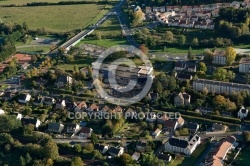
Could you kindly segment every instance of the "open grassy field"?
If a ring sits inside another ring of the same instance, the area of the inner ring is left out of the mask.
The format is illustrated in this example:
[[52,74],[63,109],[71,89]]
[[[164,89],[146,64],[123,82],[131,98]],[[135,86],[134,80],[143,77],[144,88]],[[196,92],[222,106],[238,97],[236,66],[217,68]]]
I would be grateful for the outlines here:
[[74,5],[52,6],[47,6],[25,7],[0,7],[0,17],[3,22],[8,21],[17,23],[21,24],[26,21],[30,29],[35,29],[45,27],[46,30],[53,32],[64,32],[83,28],[87,25],[93,20],[100,15],[105,14],[104,10],[108,10],[104,5],[90,4],[86,4],[82,5]]
[[39,46],[33,46],[32,45],[25,47],[21,48],[17,48],[18,53],[19,52],[28,53],[46,53],[50,51],[50,46],[41,46],[43,45]]
[[108,37],[117,36],[121,36],[121,28],[118,20],[117,17],[113,16],[114,17],[111,17],[102,24],[101,26],[96,29],[94,33],[100,33],[103,37],[108,36]]
[[237,165],[244,166],[248,166],[250,161],[250,150],[249,149],[245,149],[241,151],[239,155],[236,159],[235,161]]
[[110,39],[104,39],[100,40],[92,39],[85,39],[78,43],[77,46],[81,45],[82,44],[91,44],[100,46],[105,47],[109,47],[117,45],[123,45],[127,44],[127,42],[125,38],[114,38]]
[[[0,0],[0,5],[8,5],[10,4],[21,5],[33,2],[46,2],[55,3],[63,1],[69,1],[67,0]],[[73,0],[76,1],[85,1],[83,0]]]
[[75,65],[77,65],[79,68],[80,69],[84,67],[87,67],[91,65],[91,63],[95,61],[96,60],[86,59],[82,59],[80,60],[76,60],[71,62],[67,64],[59,65],[58,67],[65,70],[69,70],[73,71]]

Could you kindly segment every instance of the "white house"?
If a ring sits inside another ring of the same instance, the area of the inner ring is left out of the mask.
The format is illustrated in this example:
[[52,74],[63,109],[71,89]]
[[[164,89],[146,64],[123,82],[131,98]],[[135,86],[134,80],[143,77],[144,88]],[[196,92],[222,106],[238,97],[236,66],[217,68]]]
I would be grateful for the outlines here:
[[201,142],[201,138],[196,134],[190,139],[181,139],[173,137],[171,137],[165,145],[165,151],[173,153],[184,153],[186,155],[190,156],[197,147]]
[[18,102],[21,103],[25,104],[30,101],[31,97],[31,95],[29,94],[20,94],[20,96],[18,98]]
[[62,109],[66,107],[66,103],[65,100],[60,99],[56,101],[56,108]]
[[240,110],[238,112],[238,118],[243,119],[247,117],[248,115],[248,109],[246,109],[243,105]]
[[68,123],[67,125],[66,123],[64,129],[66,129],[66,133],[73,134],[79,131],[80,127],[78,124]]
[[98,151],[103,154],[107,152],[109,148],[109,146],[108,145],[96,144],[94,145],[94,149]]
[[118,157],[124,153],[124,148],[122,147],[118,148],[114,147],[110,147],[109,152],[110,155],[114,157],[117,157],[118,155]]

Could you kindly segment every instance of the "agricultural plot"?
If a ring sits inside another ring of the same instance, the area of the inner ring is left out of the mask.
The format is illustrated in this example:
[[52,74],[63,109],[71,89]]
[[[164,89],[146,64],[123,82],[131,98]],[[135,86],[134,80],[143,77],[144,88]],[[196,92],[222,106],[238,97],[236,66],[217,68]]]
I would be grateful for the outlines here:
[[26,21],[30,29],[36,29],[44,27],[47,31],[54,32],[65,32],[77,29],[81,29],[88,25],[89,23],[99,15],[99,13],[104,14],[103,10],[107,10],[104,5],[90,4],[86,4],[82,5],[74,5],[52,6],[45,6],[23,7],[0,7],[0,17],[3,22],[7,22],[8,21],[17,23],[21,24]]
[[[8,5],[12,4],[19,5],[23,5],[28,3],[37,2],[46,2],[55,3],[63,1],[69,1],[67,0],[0,0],[0,5]],[[84,1],[82,0],[73,0],[76,1]]]

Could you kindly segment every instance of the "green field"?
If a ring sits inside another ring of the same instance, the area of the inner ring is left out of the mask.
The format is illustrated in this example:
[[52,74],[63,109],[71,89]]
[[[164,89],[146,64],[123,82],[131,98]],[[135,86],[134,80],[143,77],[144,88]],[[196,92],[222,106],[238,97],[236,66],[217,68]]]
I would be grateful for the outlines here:
[[249,149],[245,149],[241,151],[238,157],[237,156],[235,163],[236,161],[237,165],[244,166],[248,166],[250,161],[250,150]]
[[[22,5],[33,2],[46,2],[55,3],[63,1],[70,1],[68,0],[0,0],[0,5],[8,5],[13,4],[18,5]],[[83,0],[73,0],[76,1],[85,1]]]
[[127,44],[126,39],[124,38],[114,38],[110,39],[104,39],[100,40],[90,39],[85,39],[78,43],[77,46],[79,46],[83,44],[91,44],[100,46],[105,47],[109,47],[117,45],[123,45]]
[[21,48],[17,48],[18,53],[19,52],[28,53],[46,53],[50,51],[50,46],[33,46],[32,45],[25,47]]
[[64,70],[69,70],[73,71],[74,70],[74,66],[77,65],[79,68],[80,69],[84,67],[87,67],[92,65],[90,64],[96,60],[87,59],[83,59],[81,60],[76,60],[71,62],[67,64],[59,65],[58,68],[60,68]]
[[102,24],[101,26],[96,29],[94,33],[100,33],[103,37],[108,36],[108,37],[117,36],[121,36],[121,28],[118,20],[117,17],[113,16],[114,17],[111,17]]
[[8,21],[17,23],[21,24],[26,21],[29,27],[29,28],[35,30],[39,28],[45,27],[46,31],[57,32],[64,32],[73,30],[77,29],[81,29],[88,25],[97,17],[100,17],[99,14],[101,15],[105,14],[104,10],[108,11],[108,8],[105,8],[105,5],[89,4],[82,5],[73,5],[51,6],[47,6],[25,7],[0,7],[0,17],[3,22],[7,22]]

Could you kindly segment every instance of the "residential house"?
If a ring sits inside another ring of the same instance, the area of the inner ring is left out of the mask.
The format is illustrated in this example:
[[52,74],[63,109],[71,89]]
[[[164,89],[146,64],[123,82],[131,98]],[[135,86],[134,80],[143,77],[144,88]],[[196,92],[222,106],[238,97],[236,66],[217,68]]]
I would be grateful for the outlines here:
[[162,7],[154,7],[152,8],[153,12],[161,12],[162,13],[166,11],[166,10],[165,6],[160,6]]
[[242,73],[250,73],[250,58],[242,58],[239,63],[239,72]]
[[161,130],[157,128],[152,134],[153,137],[155,138],[159,136],[162,130]]
[[182,153],[186,155],[190,156],[193,152],[198,146],[201,142],[201,138],[196,134],[187,139],[183,139],[172,137],[171,137],[165,145],[165,151],[173,153]]
[[229,150],[234,149],[234,146],[236,142],[236,138],[233,136],[228,136],[219,143],[218,147],[213,150],[210,155],[207,155],[207,157],[205,159],[204,165],[219,166],[223,166],[224,164],[224,160],[226,160],[227,154],[231,151]]
[[213,123],[212,127],[212,131],[215,132],[226,132],[226,131],[228,128],[228,126],[220,124],[214,123]]
[[87,111],[93,112],[91,111],[98,112],[99,110],[99,106],[94,103],[90,105],[87,109]]
[[10,92],[4,92],[3,96],[2,94],[1,97],[4,101],[10,100],[16,95],[14,93]]
[[181,73],[177,75],[177,79],[180,81],[188,81],[192,80],[193,76],[191,74]]
[[166,120],[163,125],[163,129],[166,131],[175,131],[176,130],[178,126],[178,122],[175,120]]
[[101,112],[104,114],[109,112],[113,110],[111,109],[109,109],[111,108],[106,105],[105,105],[100,109],[100,113]]
[[128,108],[125,112],[125,119],[129,118],[134,119],[132,118],[136,115],[136,111],[131,108]]
[[123,111],[122,107],[118,106],[116,106],[112,111],[112,112],[117,113],[122,113]]
[[65,106],[67,110],[71,110],[70,111],[74,110],[77,105],[75,102],[69,101],[65,101],[66,106]]
[[54,102],[56,102],[54,98],[50,97],[44,97],[44,99],[43,103],[50,106],[54,104],[56,103]]
[[175,67],[174,70],[177,71],[181,71],[185,70],[186,66],[186,63],[181,61],[175,63]]
[[83,102],[78,103],[76,107],[75,106],[74,110],[77,111],[83,110],[87,108],[87,105],[85,101],[81,101]]
[[185,106],[190,105],[191,97],[190,95],[184,92],[182,93],[181,91],[179,94],[175,96],[174,101],[174,105],[177,106]]
[[199,128],[199,124],[191,122],[187,122],[189,123],[186,123],[186,127],[189,131],[191,133],[196,133],[197,132]]
[[33,104],[37,106],[38,105],[42,104],[44,100],[44,97],[40,96],[36,96],[33,101]]
[[64,125],[60,123],[58,123],[50,122],[48,125],[48,131],[54,133],[61,133],[63,131],[64,127]]
[[109,147],[108,145],[96,144],[94,144],[94,149],[98,151],[103,154],[104,154],[108,151]]
[[162,160],[163,160],[168,163],[172,160],[172,156],[168,154],[167,155],[162,153],[158,155],[158,158]]
[[215,93],[219,94],[226,93],[230,94],[234,92],[246,92],[250,93],[250,85],[245,84],[241,84],[229,82],[218,81],[203,79],[197,79],[193,81],[193,89],[197,91],[203,91],[205,87],[210,93]]
[[23,117],[23,115],[21,113],[17,112],[12,112],[11,114],[15,115],[17,120],[21,120]]
[[180,115],[177,120],[176,118],[177,126],[177,128],[180,128],[184,125],[185,121]]
[[30,101],[31,97],[31,95],[27,93],[28,94],[23,94],[25,93],[21,94],[20,94],[18,98],[18,102],[21,103],[25,104]]
[[0,108],[0,115],[6,114],[5,113],[5,111],[4,110]]
[[209,114],[213,112],[213,109],[212,108],[202,107],[198,107],[195,111],[195,112],[204,114],[208,114],[209,112]]
[[90,137],[93,131],[92,129],[84,126],[84,127],[81,128],[79,134],[79,136],[84,137]]
[[110,147],[109,150],[109,154],[114,157],[118,157],[124,153],[124,148],[122,147],[116,148],[118,147]]
[[66,103],[65,100],[61,99],[57,99],[59,100],[56,100],[56,108],[58,109],[62,109],[66,107]]
[[240,110],[238,112],[238,118],[243,119],[245,119],[248,115],[248,109],[246,109],[243,105]]
[[143,141],[138,141],[136,144],[136,150],[140,152],[144,152],[146,150],[147,142]]
[[212,63],[218,65],[226,65],[226,60],[225,51],[223,50],[215,50],[213,54],[214,54],[214,57]]
[[41,125],[41,121],[39,119],[28,117],[23,117],[25,118],[21,118],[21,123],[24,125],[32,124],[37,128]]
[[149,113],[151,114],[147,114],[146,119],[147,122],[151,122],[151,123],[156,121],[157,119],[157,117],[155,113]]
[[197,71],[196,65],[194,64],[191,64],[187,65],[187,71],[191,73],[196,73]]
[[64,129],[67,134],[73,134],[78,132],[80,128],[81,127],[77,124],[72,123],[68,123],[64,125]]
[[153,13],[152,12],[152,8],[150,7],[146,7],[145,12],[147,14]]
[[158,98],[159,94],[154,92],[150,92],[148,95],[148,97],[152,100],[150,101],[154,101]]
[[62,75],[58,76],[58,77],[55,83],[55,84],[57,87],[58,88],[67,87],[65,86],[70,86],[71,85],[73,81],[72,77],[71,77],[67,75]]
[[138,152],[134,152],[132,156],[132,159],[136,161],[138,161],[140,157],[140,153]]
[[167,115],[168,114],[163,114],[161,117],[157,118],[157,123],[162,124],[164,124],[165,121],[170,119],[169,118]]

